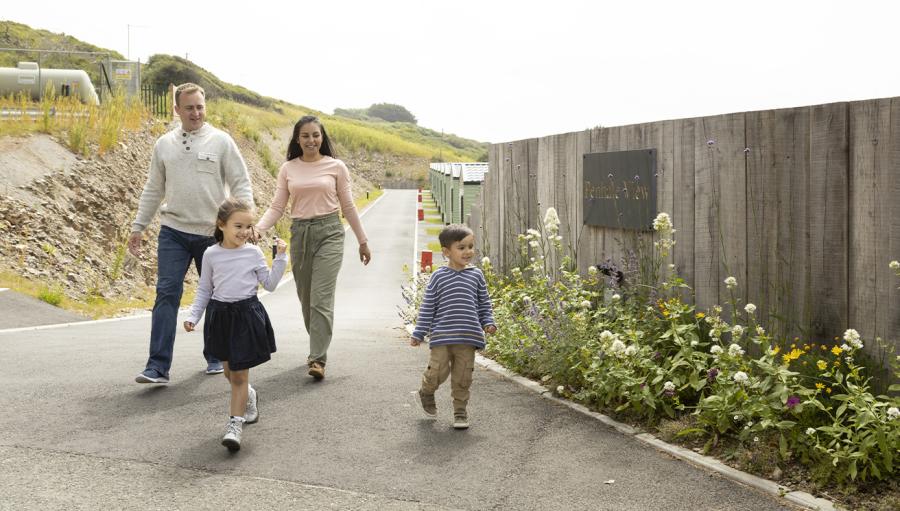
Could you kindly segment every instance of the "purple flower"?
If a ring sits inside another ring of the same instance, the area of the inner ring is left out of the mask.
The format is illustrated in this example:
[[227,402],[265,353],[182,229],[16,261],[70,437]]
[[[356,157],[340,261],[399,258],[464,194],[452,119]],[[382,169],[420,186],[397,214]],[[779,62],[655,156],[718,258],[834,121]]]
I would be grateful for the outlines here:
[[707,139],[707,145],[710,146],[714,145],[717,142],[713,139],[709,139],[708,141]]
[[671,398],[675,396],[675,391],[673,390],[665,390],[663,393],[666,397]]
[[785,406],[789,409],[792,409],[799,404],[801,400],[799,396],[793,395],[788,398]]
[[652,357],[655,360],[661,358],[661,354],[659,351],[655,351]]
[[712,368],[708,371],[707,378],[708,382],[712,383],[716,380],[718,373],[719,375],[719,370],[716,368]]

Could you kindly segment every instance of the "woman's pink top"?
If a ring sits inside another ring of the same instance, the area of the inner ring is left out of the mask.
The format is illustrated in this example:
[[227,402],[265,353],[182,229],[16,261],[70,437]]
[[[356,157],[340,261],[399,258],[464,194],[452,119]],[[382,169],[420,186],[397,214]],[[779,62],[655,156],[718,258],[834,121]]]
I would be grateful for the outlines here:
[[256,225],[257,230],[264,231],[272,227],[283,215],[289,198],[291,198],[290,217],[294,219],[307,219],[322,216],[337,211],[339,207],[350,225],[359,243],[367,243],[367,238],[352,198],[349,172],[343,161],[324,155],[320,160],[313,162],[305,162],[298,157],[284,163],[279,170],[276,189],[271,205]]

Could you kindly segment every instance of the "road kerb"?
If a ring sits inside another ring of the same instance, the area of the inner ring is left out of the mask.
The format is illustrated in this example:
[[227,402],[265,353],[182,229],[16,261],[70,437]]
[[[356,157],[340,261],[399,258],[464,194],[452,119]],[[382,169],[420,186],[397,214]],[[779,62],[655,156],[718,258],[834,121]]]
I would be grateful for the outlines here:
[[476,355],[476,364],[497,373],[539,394],[543,397],[591,417],[626,435],[632,436],[638,440],[681,460],[696,465],[739,483],[749,486],[815,511],[833,511],[841,509],[832,502],[801,491],[793,491],[772,481],[733,468],[712,457],[703,455],[688,449],[665,442],[650,434],[601,414],[590,410],[584,406],[558,397],[548,388],[534,381],[517,374],[494,361],[481,355]]

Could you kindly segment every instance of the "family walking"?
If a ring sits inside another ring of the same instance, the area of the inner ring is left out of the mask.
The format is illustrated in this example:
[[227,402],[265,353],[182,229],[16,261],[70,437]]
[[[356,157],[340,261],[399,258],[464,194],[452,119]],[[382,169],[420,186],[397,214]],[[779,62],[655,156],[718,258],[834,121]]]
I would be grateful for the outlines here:
[[[232,137],[206,123],[205,92],[199,85],[188,83],[175,88],[175,111],[182,125],[157,139],[128,245],[131,254],[140,255],[144,233],[158,211],[161,225],[158,237],[156,298],[152,312],[148,361],[134,381],[146,384],[167,384],[170,378],[177,319],[186,274],[192,261],[201,276],[195,298],[183,327],[191,333],[205,314],[203,329],[205,374],[224,374],[231,387],[229,418],[221,444],[233,451],[240,449],[243,426],[259,420],[260,391],[250,384],[249,370],[271,359],[277,348],[271,321],[257,294],[258,285],[274,291],[287,268],[288,244],[276,238],[271,270],[256,243],[287,212],[291,219],[289,252],[293,276],[310,345],[307,360],[307,373],[317,380],[323,380],[334,327],[334,303],[337,278],[343,258],[344,230],[338,212],[343,213],[359,244],[359,259],[365,266],[372,260],[366,234],[352,199],[350,173],[344,163],[336,157],[322,121],[313,116],[302,117],[293,128],[285,162],[279,170],[275,194],[269,207],[257,221],[248,169]],[[438,269],[429,287],[412,344],[418,344],[430,333],[432,356],[422,382],[421,401],[427,416],[435,416],[434,391],[450,374],[453,390],[455,428],[469,427],[465,410],[476,348],[484,348],[484,331],[495,331],[483,275],[468,264],[474,253],[473,233],[462,226],[450,226],[440,237],[450,274]]]

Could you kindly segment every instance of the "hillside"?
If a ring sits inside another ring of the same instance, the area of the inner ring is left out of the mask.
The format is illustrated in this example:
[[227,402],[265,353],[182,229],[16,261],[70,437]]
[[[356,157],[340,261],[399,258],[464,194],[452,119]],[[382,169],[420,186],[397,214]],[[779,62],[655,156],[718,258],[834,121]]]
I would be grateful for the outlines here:
[[[156,137],[172,127],[170,119],[153,119],[136,103],[117,98],[96,108],[70,100],[52,99],[28,107],[43,113],[35,120],[10,118],[0,123],[0,236],[0,286],[13,288],[97,317],[152,305],[158,220],[149,230],[145,252],[137,259],[125,251],[125,242],[146,175],[152,147]],[[148,82],[156,85],[191,80],[200,83],[208,92],[208,122],[232,133],[249,167],[257,206],[267,208],[274,191],[274,176],[282,161],[294,122],[303,115],[313,114],[321,117],[353,176],[353,194],[361,205],[367,196],[376,197],[380,187],[414,186],[423,182],[429,163],[439,159],[468,161],[478,159],[487,145],[436,132],[408,123],[327,115],[314,109],[263,96],[238,85],[222,82],[211,72],[176,56],[154,55],[141,73]],[[2,46],[97,52],[120,60],[123,55],[72,38],[9,21],[0,21]],[[44,59],[44,66],[82,68],[90,74],[98,72],[97,57],[60,53]],[[24,58],[18,54],[0,51],[0,65],[11,66]],[[3,108],[20,108],[18,100],[0,98]],[[197,276],[190,272],[188,290]],[[61,117],[51,112],[67,112]]]

